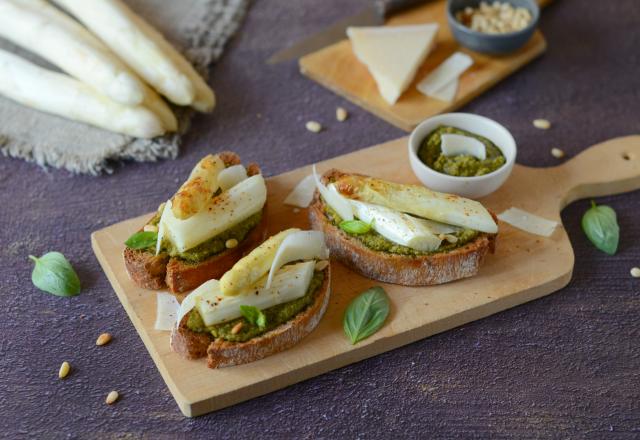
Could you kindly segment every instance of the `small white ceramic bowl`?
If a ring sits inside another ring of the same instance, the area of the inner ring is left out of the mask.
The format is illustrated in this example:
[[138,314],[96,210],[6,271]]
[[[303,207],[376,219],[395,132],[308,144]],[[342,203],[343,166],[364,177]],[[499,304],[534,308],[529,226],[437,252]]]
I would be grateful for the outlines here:
[[[497,190],[508,178],[515,162],[517,150],[516,143],[510,132],[502,125],[486,117],[468,113],[446,113],[427,119],[418,125],[410,135],[408,146],[410,163],[414,173],[425,186],[435,191],[456,194],[469,198],[478,198],[483,197]],[[452,176],[435,171],[421,161],[417,153],[420,146],[427,136],[440,125],[451,126],[465,130],[485,137],[492,141],[504,154],[506,162],[502,167],[486,175],[469,177],[462,177]]]

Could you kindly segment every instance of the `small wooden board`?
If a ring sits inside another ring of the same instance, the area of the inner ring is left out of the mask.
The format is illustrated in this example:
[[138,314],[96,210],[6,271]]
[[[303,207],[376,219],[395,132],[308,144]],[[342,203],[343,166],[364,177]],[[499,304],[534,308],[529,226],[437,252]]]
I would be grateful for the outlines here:
[[[357,59],[352,50],[350,42],[346,39],[305,56],[298,61],[301,73],[388,122],[404,130],[409,131],[426,118],[442,113],[452,111],[462,106],[528,63],[545,51],[547,42],[538,30],[525,46],[515,53],[505,56],[489,56],[474,52],[460,47],[450,31],[446,15],[446,0],[430,2],[393,17],[388,21],[387,25],[400,25],[426,23],[438,23],[440,27],[435,48],[420,68],[412,84],[393,106],[382,99],[375,82],[365,66]],[[425,96],[416,89],[416,85],[431,71],[457,50],[470,55],[474,60],[474,65],[461,76],[458,93],[454,102],[449,103]],[[537,0],[542,7],[552,0]]]
[[[128,277],[122,260],[123,242],[149,218],[148,214],[115,224],[92,234],[93,249],[109,280],[183,413],[187,416],[196,416],[249,399],[512,307],[548,294],[565,286],[570,280],[575,257],[565,230],[560,226],[550,238],[531,235],[505,224],[500,225],[496,254],[490,255],[476,277],[434,287],[414,288],[382,284],[392,300],[392,310],[387,322],[379,332],[353,347],[343,333],[342,317],[347,304],[361,291],[379,283],[359,276],[338,263],[332,262],[332,297],[326,314],[315,331],[292,349],[250,364],[216,370],[207,369],[205,360],[186,361],[169,349],[169,332],[154,330],[156,307],[155,293],[138,288]],[[591,148],[558,167],[537,169],[516,165],[504,187],[482,201],[487,207],[498,213],[513,206],[561,223],[560,211],[566,204],[577,199],[640,189],[640,135],[612,140]],[[317,165],[321,172],[332,167],[407,183],[418,183],[410,169],[407,154],[407,137],[331,159]],[[272,233],[294,226],[308,228],[306,209],[296,213],[282,202],[290,191],[311,170],[308,166],[268,179],[270,229]]]

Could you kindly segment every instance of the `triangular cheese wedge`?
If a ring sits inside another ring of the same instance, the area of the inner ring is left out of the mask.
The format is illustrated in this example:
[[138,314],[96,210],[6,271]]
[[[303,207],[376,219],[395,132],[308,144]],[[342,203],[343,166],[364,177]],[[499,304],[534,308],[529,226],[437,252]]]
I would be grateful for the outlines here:
[[394,104],[412,81],[418,69],[432,49],[434,45],[439,24],[433,24],[398,26],[368,27],[351,27],[347,29],[347,34],[351,41],[354,52],[358,59],[366,65],[376,82],[383,98],[390,104]]

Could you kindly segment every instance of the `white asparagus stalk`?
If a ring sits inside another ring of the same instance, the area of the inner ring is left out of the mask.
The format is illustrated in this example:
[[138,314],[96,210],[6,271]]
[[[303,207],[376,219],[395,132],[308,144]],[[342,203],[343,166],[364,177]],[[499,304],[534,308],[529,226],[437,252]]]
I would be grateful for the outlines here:
[[181,70],[189,79],[193,85],[195,90],[195,97],[190,106],[201,112],[211,112],[215,106],[215,96],[214,92],[190,63],[154,28],[138,16],[132,13],[132,18],[136,23],[149,37],[153,39],[164,52]]
[[[0,2],[0,11],[10,14],[0,13],[0,34],[16,44],[34,52],[57,66],[64,71],[95,88],[104,95],[124,104],[142,104],[156,113],[162,122],[165,129],[172,132],[177,130],[177,121],[170,107],[103,43],[80,24],[44,0],[7,0]],[[14,21],[10,21],[11,13],[16,13]],[[127,95],[130,99],[122,98]]]
[[158,91],[174,103],[181,105],[192,105],[198,109],[208,111],[212,109],[215,104],[214,94],[204,81],[179,52],[168,43],[160,33],[133,12],[121,0],[53,0],[73,14],[98,36],[123,60],[135,71]]
[[[119,63],[114,62],[106,47],[97,47],[86,40],[86,29],[44,1],[4,0],[0,3],[0,35],[17,45],[33,52],[55,65],[72,76],[90,85],[103,94],[120,103],[132,105],[142,103],[144,96],[143,85],[134,75],[130,74],[127,68]],[[65,25],[59,23],[65,20],[72,22]]]
[[145,84],[143,84],[144,88],[144,98],[142,105],[154,112],[160,119],[167,132],[176,132],[178,128],[178,122],[173,112],[169,106],[155,91]]
[[90,86],[67,75],[47,70],[5,50],[0,50],[0,94],[22,104],[43,111],[86,123],[112,131],[143,138],[150,138],[164,133],[163,125],[157,116],[144,106],[129,106],[118,103],[98,93]]

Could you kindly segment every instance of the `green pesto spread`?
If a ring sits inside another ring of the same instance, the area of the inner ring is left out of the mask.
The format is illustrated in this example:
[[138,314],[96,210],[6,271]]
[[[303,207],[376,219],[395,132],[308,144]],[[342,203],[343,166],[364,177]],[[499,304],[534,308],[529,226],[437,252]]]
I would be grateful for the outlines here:
[[[451,234],[456,236],[458,240],[454,243],[443,241],[437,250],[429,252],[425,252],[395,243],[387,239],[372,228],[367,232],[363,234],[349,234],[345,231],[348,235],[360,241],[364,245],[370,249],[377,251],[409,256],[421,256],[451,251],[461,247],[473,240],[479,235],[478,231],[467,229],[463,229],[455,233]],[[327,203],[324,203],[324,212],[334,226],[338,227],[342,219]]]
[[236,239],[239,243],[243,241],[250,232],[255,227],[260,223],[262,216],[262,211],[259,211],[243,221],[219,234],[194,247],[183,252],[179,252],[170,242],[165,240],[162,245],[162,251],[167,253],[172,257],[176,257],[188,263],[198,263],[212,256],[222,252],[226,249],[225,243],[230,239]]
[[[237,318],[233,320],[210,326],[205,325],[200,315],[196,309],[191,310],[188,315],[187,326],[190,330],[197,332],[208,332],[215,338],[220,338],[232,342],[243,342],[265,333],[290,320],[296,315],[313,303],[316,293],[322,284],[324,279],[324,271],[315,271],[309,286],[305,295],[299,298],[289,302],[276,305],[262,311],[266,316],[266,326],[262,328],[250,323],[243,317]],[[236,334],[232,334],[231,330],[240,322],[243,322],[242,328]]]
[[[506,160],[501,150],[492,142],[486,138],[455,127],[447,126],[440,126],[430,133],[423,142],[418,151],[418,155],[421,161],[434,170],[447,175],[463,177],[480,176],[490,173],[498,169],[504,165]],[[486,148],[486,159],[482,160],[470,155],[445,156],[442,152],[441,147],[441,134],[456,134],[475,138],[484,144]]]
[[[187,263],[198,263],[212,256],[222,252],[226,249],[226,242],[230,239],[236,239],[240,244],[251,231],[255,227],[259,224],[262,218],[262,211],[259,212],[212,238],[184,252],[178,252],[169,241],[164,241],[161,248],[162,253],[168,253],[171,257],[175,257]],[[159,211],[147,224],[157,226],[160,220],[161,214]],[[155,253],[155,245],[146,249],[147,251]]]

